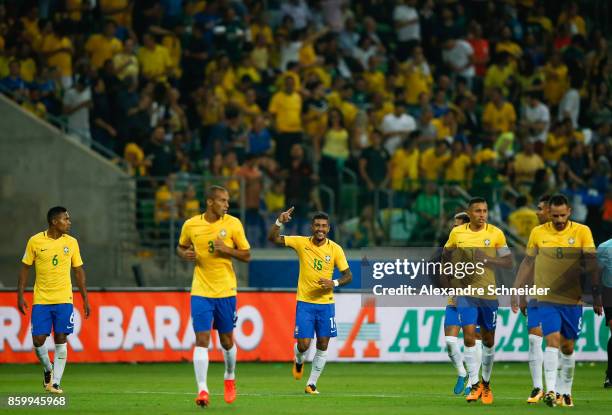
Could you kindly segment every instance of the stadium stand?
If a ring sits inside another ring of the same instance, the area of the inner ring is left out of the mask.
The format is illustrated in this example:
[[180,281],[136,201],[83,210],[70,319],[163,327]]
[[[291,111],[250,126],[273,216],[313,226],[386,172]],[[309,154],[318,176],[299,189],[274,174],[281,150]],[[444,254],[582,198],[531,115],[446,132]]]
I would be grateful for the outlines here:
[[[578,2],[521,0],[511,1],[324,1],[73,0],[9,1],[0,2],[0,89],[25,109],[54,124],[125,169],[137,185],[136,215],[143,248],[155,250],[174,240],[182,222],[203,206],[204,187],[214,182],[230,188],[233,207],[242,214],[252,246],[265,247],[265,228],[285,206],[295,205],[298,229],[308,223],[308,212],[324,209],[332,214],[342,241],[350,248],[385,245],[438,245],[450,220],[472,194],[489,200],[493,222],[504,225],[513,209],[529,209],[542,194],[560,190],[572,199],[575,219],[592,227],[599,242],[612,232],[612,194],[611,177],[612,71],[608,43],[611,8],[607,1]],[[514,244],[525,243],[517,234]]]

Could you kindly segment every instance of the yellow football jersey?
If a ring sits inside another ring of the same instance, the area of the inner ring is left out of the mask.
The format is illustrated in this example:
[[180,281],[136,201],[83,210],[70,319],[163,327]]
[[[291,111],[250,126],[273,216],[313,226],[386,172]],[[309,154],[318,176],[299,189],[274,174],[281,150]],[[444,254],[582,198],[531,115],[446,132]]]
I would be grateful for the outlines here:
[[70,273],[71,267],[79,267],[83,265],[77,240],[66,234],[56,239],[50,238],[46,231],[33,235],[28,241],[22,262],[28,266],[35,265],[35,272],[36,276],[34,288],[34,299],[33,304],[52,304],[73,303],[73,297]]
[[539,225],[539,221],[536,213],[534,210],[527,207],[522,207],[511,213],[508,217],[508,221],[509,225],[515,229],[520,237],[528,239],[532,229]]
[[333,272],[335,266],[341,273],[349,268],[343,249],[336,243],[328,239],[320,247],[311,242],[311,237],[303,236],[284,236],[285,245],[294,249],[298,255],[300,268],[299,275],[297,295],[297,300],[317,304],[327,304],[334,303],[333,289],[327,289],[321,288],[318,282],[320,278],[332,279]]
[[231,257],[215,252],[214,243],[217,238],[221,238],[226,245],[232,248],[243,250],[250,249],[243,227],[239,219],[227,214],[212,224],[204,218],[204,214],[192,217],[184,223],[179,240],[180,245],[186,247],[193,245],[196,255],[196,263],[191,291],[191,295],[215,298],[222,298],[236,295],[237,284],[236,277],[232,264]]
[[582,264],[583,253],[589,253],[595,255],[595,246],[591,231],[587,226],[575,222],[569,221],[564,230],[559,232],[550,221],[536,227],[531,232],[527,247],[527,255],[535,258],[535,269],[534,284],[540,288],[550,288],[548,295],[542,295],[537,297],[539,301],[567,304],[580,304],[582,292],[580,278],[584,268]]
[[[460,255],[453,254],[453,262],[474,262],[473,254],[476,248],[482,251],[488,256],[492,257],[510,255],[505,236],[500,229],[490,224],[486,224],[484,228],[477,232],[471,230],[469,224],[454,227],[444,248],[453,248],[459,250]],[[495,286],[496,282],[495,276],[495,272],[492,268],[485,267],[482,275],[475,274],[471,276],[467,276],[461,280],[463,286],[471,285],[474,288],[484,288],[486,293],[489,285]],[[478,297],[490,299],[497,298],[487,294]]]

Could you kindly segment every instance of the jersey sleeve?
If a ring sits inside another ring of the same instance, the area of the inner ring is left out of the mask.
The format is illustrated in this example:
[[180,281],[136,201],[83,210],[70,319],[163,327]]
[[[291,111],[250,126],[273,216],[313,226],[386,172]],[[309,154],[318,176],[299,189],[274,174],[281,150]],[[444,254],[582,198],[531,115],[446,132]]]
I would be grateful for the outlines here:
[[75,239],[73,253],[71,259],[71,264],[74,269],[83,265],[83,261],[81,257],[80,250],[80,248],[77,241]]
[[189,220],[184,223],[182,227],[181,232],[179,239],[179,245],[183,247],[188,247],[192,245],[191,239],[190,228],[190,222]]
[[296,250],[300,247],[300,237],[298,236],[284,236],[285,246],[290,247]]
[[504,233],[499,229],[498,228],[497,233],[496,242],[497,254],[499,257],[503,257],[508,255],[511,253],[509,248],[508,247],[506,239]]
[[537,253],[537,241],[539,230],[538,232],[539,227],[535,227],[530,233],[529,239],[526,248],[526,255],[530,256],[531,257],[535,257]]
[[456,235],[455,228],[453,228],[445,245],[444,244],[444,248],[455,248],[456,246]]
[[583,225],[580,232],[581,233],[580,237],[582,244],[583,252],[595,254],[596,250],[592,233],[589,227]]
[[32,239],[33,238],[30,238],[27,243],[24,255],[22,259],[22,263],[29,266],[33,265],[33,264],[35,260],[35,252],[34,245]]
[[234,231],[232,237],[236,247],[236,249],[245,250],[250,249],[250,245],[246,237],[243,225],[240,221],[236,220],[234,224]]
[[342,272],[346,271],[349,267],[345,254],[341,246],[338,245],[334,257],[334,264],[337,269],[341,272]]

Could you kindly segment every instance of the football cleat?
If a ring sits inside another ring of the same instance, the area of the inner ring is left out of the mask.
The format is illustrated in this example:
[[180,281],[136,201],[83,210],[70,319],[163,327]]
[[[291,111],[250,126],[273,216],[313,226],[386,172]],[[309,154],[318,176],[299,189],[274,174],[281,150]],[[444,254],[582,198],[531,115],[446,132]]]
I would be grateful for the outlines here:
[[464,391],[464,395],[467,395],[465,396],[469,395],[469,394],[471,390],[471,386],[470,385],[466,386],[466,387]]
[[43,382],[43,387],[45,390],[50,383],[51,383],[53,371],[53,367],[51,370],[52,371],[44,371]]
[[207,391],[201,390],[203,391],[200,391],[196,399],[195,400],[196,405],[203,407],[201,408],[206,408],[209,404],[209,395]]
[[491,390],[489,382],[484,382],[483,380],[482,385],[481,404],[492,404],[493,402],[493,394]]
[[557,394],[554,396],[556,396],[555,401],[557,406],[560,406],[562,403],[562,397],[559,393],[555,393]]
[[542,389],[535,387],[532,391],[530,395],[527,400],[527,403],[532,404],[538,403],[544,396],[544,391],[543,393]]
[[483,391],[483,387],[481,383],[472,384],[470,392],[466,397],[466,400],[468,403],[477,401],[481,396]]
[[233,403],[236,398],[236,389],[235,380],[225,380],[224,383],[224,398],[227,403]]
[[306,394],[319,394],[319,392],[314,384],[311,384],[306,386],[305,391]]
[[56,383],[53,384],[49,383],[45,388],[48,392],[56,394],[63,394],[63,391],[60,386]]
[[465,386],[466,381],[466,377],[464,376],[458,376],[457,379],[456,383],[453,390],[454,394],[458,395],[463,393]]
[[293,364],[292,372],[294,379],[299,380],[302,378],[303,372],[303,368],[304,364],[303,363],[299,364],[298,363],[294,361]]
[[557,404],[557,398],[555,392],[551,391],[550,391],[546,393],[543,399],[544,402],[547,406],[552,407],[556,406]]
[[561,403],[559,404],[558,402],[558,406],[569,407],[574,407],[573,399],[572,399],[571,395],[567,394],[563,394],[561,398]]
[[605,379],[603,387],[606,388],[612,388],[612,382],[607,376],[606,379]]

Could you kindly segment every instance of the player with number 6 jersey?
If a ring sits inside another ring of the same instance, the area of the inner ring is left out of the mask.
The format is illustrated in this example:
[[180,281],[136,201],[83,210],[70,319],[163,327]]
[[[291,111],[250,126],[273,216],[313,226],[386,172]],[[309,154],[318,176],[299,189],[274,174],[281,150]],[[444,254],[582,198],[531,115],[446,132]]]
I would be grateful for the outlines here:
[[[24,255],[18,281],[18,307],[21,313],[26,314],[28,307],[24,294],[30,268],[34,264],[36,277],[34,291],[31,321],[33,343],[36,355],[43,367],[43,388],[51,393],[62,394],[61,381],[67,359],[67,336],[74,331],[73,295],[71,280],[71,269],[74,270],[76,282],[82,298],[85,318],[89,317],[90,310],[85,282],[85,274],[77,240],[67,234],[72,226],[68,210],[60,205],[50,209],[47,214],[48,229],[33,236],[28,241]],[[54,364],[51,363],[45,341],[53,330],[55,343]]]
[[[294,347],[295,359],[293,365],[293,377],[298,380],[302,378],[305,356],[315,335],[317,339],[315,356],[312,363],[311,373],[305,389],[306,394],[320,394],[316,385],[325,365],[329,339],[337,336],[333,288],[349,284],[353,279],[343,249],[336,243],[327,238],[330,227],[328,215],[322,212],[314,214],[311,225],[312,236],[280,236],[281,225],[290,221],[293,207],[281,214],[270,230],[268,239],[277,245],[291,247],[297,252],[299,260],[299,273],[294,337],[297,341]],[[335,267],[342,273],[340,279],[332,280]]]

